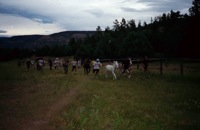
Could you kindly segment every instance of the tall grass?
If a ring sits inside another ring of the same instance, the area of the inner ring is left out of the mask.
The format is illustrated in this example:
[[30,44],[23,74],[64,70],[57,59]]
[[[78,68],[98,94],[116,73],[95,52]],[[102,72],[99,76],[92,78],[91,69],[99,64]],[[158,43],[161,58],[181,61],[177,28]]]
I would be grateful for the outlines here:
[[[175,72],[165,73],[162,75],[159,74],[159,70],[151,69],[146,73],[139,69],[134,68],[132,76],[130,79],[124,76],[119,76],[119,69],[117,72],[118,79],[114,81],[111,77],[107,79],[105,77],[105,69],[102,67],[98,76],[94,76],[91,72],[89,75],[84,75],[82,67],[76,74],[70,71],[66,76],[61,68],[59,71],[54,70],[50,71],[47,67],[42,73],[35,70],[26,71],[26,68],[17,68],[14,63],[17,61],[13,61],[5,63],[1,63],[0,67],[1,77],[0,75],[1,87],[1,91],[0,95],[1,99],[1,107],[0,112],[2,113],[1,118],[1,124],[5,123],[3,120],[6,115],[14,118],[13,115],[9,114],[10,107],[14,107],[18,106],[13,113],[18,113],[15,118],[21,117],[26,118],[32,116],[37,119],[38,116],[51,104],[60,99],[61,95],[66,94],[72,89],[76,88],[78,90],[75,99],[59,113],[55,119],[51,121],[51,127],[55,129],[82,130],[120,130],[124,129],[129,130],[143,130],[147,129],[158,130],[180,130],[200,129],[199,121],[200,119],[200,79],[200,71],[190,71],[195,65],[190,66],[184,74],[184,77]],[[10,97],[18,101],[18,105],[10,103]],[[156,64],[154,68],[158,67]]]

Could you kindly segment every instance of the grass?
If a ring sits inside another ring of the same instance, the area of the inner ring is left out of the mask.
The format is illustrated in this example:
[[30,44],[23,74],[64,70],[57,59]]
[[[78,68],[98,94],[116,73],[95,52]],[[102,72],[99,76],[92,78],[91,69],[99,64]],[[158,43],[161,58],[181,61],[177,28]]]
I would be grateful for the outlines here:
[[[127,79],[121,79],[117,81],[111,81],[113,80],[105,81],[101,76],[102,81],[97,80],[90,81],[90,85],[86,86],[81,86],[83,90],[87,90],[86,98],[84,95],[74,103],[75,106],[70,109],[66,109],[64,116],[68,117],[69,120],[65,120],[66,122],[70,122],[69,124],[75,123],[72,128],[73,129],[85,128],[86,129],[151,129],[184,129],[199,128],[198,124],[198,120],[193,120],[195,115],[196,119],[199,119],[199,108],[197,99],[199,99],[198,93],[199,89],[196,84],[183,84],[181,79],[176,78],[177,80],[173,79],[176,77],[165,77],[165,79],[156,75],[152,75],[150,79],[146,79],[145,75],[139,73],[134,75],[131,80]],[[197,104],[195,105],[189,100],[196,100]],[[91,111],[95,112],[96,116],[91,116]],[[81,126],[81,122],[85,122],[86,126]],[[98,120],[97,126],[93,121]],[[81,113],[77,110],[82,109]],[[196,110],[194,114],[193,108]],[[70,126],[66,125],[66,129]],[[194,89],[196,92],[194,95]],[[86,121],[82,119],[87,119]],[[96,105],[92,104],[96,103]],[[193,121],[192,123],[189,121]]]
[[[141,70],[133,69],[133,74],[130,79],[123,76],[119,77],[119,70],[117,73],[118,79],[113,81],[111,77],[106,80],[103,67],[100,71],[100,75],[96,77],[91,73],[88,75],[84,75],[82,67],[76,74],[70,71],[66,76],[62,69],[49,71],[47,67],[45,69],[42,73],[33,69],[28,72],[25,67],[17,68],[16,61],[5,62],[0,64],[0,80],[1,84],[0,101],[0,117],[2,129],[13,128],[20,128],[20,124],[22,121],[31,119],[36,120],[41,118],[44,113],[64,95],[68,94],[71,89],[77,89],[76,96],[69,100],[73,100],[68,105],[64,107],[54,116],[49,125],[52,129],[85,130],[120,130],[124,129],[129,130],[181,130],[200,129],[199,121],[200,119],[200,77],[200,72],[196,64],[190,64],[184,65],[184,76],[181,76],[178,68],[179,64],[169,64],[161,76],[158,69],[154,69],[159,67],[159,64],[150,64],[149,68],[150,68],[149,72],[145,73]],[[9,125],[10,121],[14,125]]]

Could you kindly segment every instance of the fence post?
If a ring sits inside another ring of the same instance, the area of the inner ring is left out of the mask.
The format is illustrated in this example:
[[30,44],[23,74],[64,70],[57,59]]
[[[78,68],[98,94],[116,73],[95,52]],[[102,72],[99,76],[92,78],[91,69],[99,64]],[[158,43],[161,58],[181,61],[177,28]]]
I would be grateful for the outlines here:
[[160,74],[162,75],[163,70],[162,63],[162,58],[160,58]]
[[184,67],[183,66],[183,59],[181,59],[180,64],[180,68],[181,76],[183,76]]

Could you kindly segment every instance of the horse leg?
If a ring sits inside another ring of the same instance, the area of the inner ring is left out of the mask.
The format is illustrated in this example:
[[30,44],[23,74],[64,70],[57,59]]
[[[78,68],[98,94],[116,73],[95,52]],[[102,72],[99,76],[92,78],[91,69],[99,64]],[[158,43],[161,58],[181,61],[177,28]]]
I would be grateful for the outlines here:
[[113,75],[113,79],[117,79],[116,75],[113,71],[112,73]]
[[130,71],[128,69],[126,70],[129,75],[130,73]]
[[132,77],[131,76],[131,74],[130,69],[127,69],[128,75],[129,73],[128,78]]

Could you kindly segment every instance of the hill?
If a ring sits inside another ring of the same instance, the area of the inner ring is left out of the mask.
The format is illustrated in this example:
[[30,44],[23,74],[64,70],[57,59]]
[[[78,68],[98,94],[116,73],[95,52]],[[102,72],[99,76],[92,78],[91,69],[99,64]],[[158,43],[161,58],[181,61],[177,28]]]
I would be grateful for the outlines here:
[[28,35],[14,36],[9,38],[5,37],[0,38],[0,48],[32,48],[41,47],[47,45],[51,46],[54,45],[59,44],[57,45],[68,44],[71,38],[80,39],[82,39],[88,36],[94,35],[96,31],[63,31],[65,32],[61,32],[48,35]]

